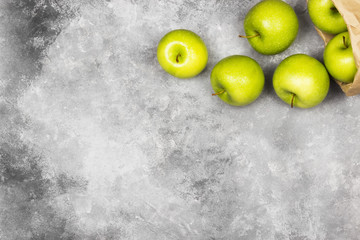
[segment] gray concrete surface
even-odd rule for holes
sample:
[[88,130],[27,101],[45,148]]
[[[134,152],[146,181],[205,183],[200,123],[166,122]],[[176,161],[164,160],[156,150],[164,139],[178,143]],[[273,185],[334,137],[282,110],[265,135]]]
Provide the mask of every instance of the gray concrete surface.
[[[312,26],[304,0],[287,0],[295,9],[300,21],[299,35],[290,49],[276,56],[263,56],[253,51],[246,40],[239,39],[237,35],[243,32],[242,22],[247,12],[258,0],[229,1],[209,0],[156,1],[122,0],[101,1],[39,0],[5,0],[0,2],[0,115],[0,239],[116,239],[167,240],[173,239],[216,240],[254,239],[275,240],[360,240],[360,96],[346,97],[333,82],[328,96],[322,104],[310,110],[292,109],[277,98],[271,84],[273,70],[284,58],[295,53],[305,53],[322,60],[323,45]],[[242,108],[232,107],[213,96],[209,76],[212,68],[221,58],[236,54],[244,54],[257,60],[266,72],[266,86],[260,98],[252,104]],[[156,61],[157,42],[169,31],[178,28],[190,29],[202,36],[209,50],[209,63],[205,71],[197,77],[186,80],[176,79],[163,71]]]

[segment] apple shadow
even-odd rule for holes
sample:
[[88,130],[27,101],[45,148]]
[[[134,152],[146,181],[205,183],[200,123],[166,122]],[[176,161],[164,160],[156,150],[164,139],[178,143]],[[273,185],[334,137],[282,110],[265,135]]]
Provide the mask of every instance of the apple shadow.
[[341,101],[345,100],[347,97],[343,91],[342,91],[340,86],[336,83],[334,79],[330,76],[330,85],[328,94],[326,98],[324,99],[323,104],[329,104],[333,102],[341,103]]
[[265,82],[263,92],[267,94],[276,94],[273,88],[272,80],[274,72],[275,72],[276,67],[272,66],[266,66],[266,68],[264,68]]
[[201,79],[206,78],[210,79],[210,76],[212,67],[211,67],[207,64],[205,68],[202,71],[202,72],[197,75],[196,78]]
[[[294,7],[294,10],[298,18],[299,22],[299,31],[297,37],[296,42],[301,43],[306,39],[307,34],[317,34],[314,27],[313,28],[313,24],[308,13],[307,6],[306,2],[304,1]],[[319,35],[319,41],[322,41],[320,37]]]

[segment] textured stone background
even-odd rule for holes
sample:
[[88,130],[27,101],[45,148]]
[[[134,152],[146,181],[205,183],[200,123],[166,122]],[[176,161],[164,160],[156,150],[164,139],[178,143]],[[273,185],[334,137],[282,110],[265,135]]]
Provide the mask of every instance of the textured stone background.
[[[0,239],[121,239],[168,240],[172,239],[219,240],[237,239],[292,240],[358,240],[360,233],[360,96],[346,97],[334,83],[323,104],[308,110],[291,109],[277,98],[272,88],[271,77],[276,66],[287,56],[297,53],[305,53],[322,60],[323,43],[312,27],[306,8],[305,0],[287,0],[295,9],[301,23],[298,38],[289,50],[275,56],[263,56],[253,51],[245,40],[238,39],[237,35],[243,32],[242,22],[247,12],[258,0],[227,1],[215,0],[157,0],[107,0],[0,0],[0,7],[0,211]],[[256,59],[264,69],[267,78],[264,92],[256,102],[244,108],[232,107],[213,97],[209,77],[212,68],[222,57],[242,53]],[[198,77],[187,80],[175,79],[164,72],[157,63],[156,54],[157,43],[166,32],[178,28],[185,28],[197,32],[205,41],[209,50],[208,68]]]

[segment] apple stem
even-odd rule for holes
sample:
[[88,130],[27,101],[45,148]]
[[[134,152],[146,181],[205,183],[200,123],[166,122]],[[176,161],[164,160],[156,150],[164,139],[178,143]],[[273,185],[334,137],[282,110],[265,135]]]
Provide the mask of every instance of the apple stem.
[[256,37],[260,35],[258,32],[257,34],[249,36],[239,35],[240,38],[244,38],[248,39]]
[[293,108],[294,104],[294,99],[296,95],[293,93],[292,95],[291,104],[291,108]]
[[338,12],[337,8],[334,6],[330,8],[333,12],[334,11]]
[[179,53],[176,58],[176,62],[179,63],[179,57],[181,57],[181,54]]
[[347,48],[349,47],[346,43],[346,39],[344,35],[343,38],[343,43],[346,49]]
[[223,90],[216,93],[213,93],[212,96],[216,96],[221,94],[225,92],[225,90]]

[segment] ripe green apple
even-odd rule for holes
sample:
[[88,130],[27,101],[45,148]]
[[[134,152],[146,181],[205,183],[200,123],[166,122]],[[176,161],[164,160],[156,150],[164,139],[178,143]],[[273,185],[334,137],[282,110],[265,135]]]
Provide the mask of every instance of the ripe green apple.
[[288,4],[280,0],[264,0],[254,6],[248,13],[245,18],[244,25],[246,36],[239,35],[240,37],[247,38],[251,46],[257,51],[262,54],[271,55],[279,53],[287,49],[293,42],[296,38],[298,32],[299,26],[297,17],[292,7]]
[[283,60],[276,69],[273,76],[273,86],[277,95],[285,102],[291,105],[291,107],[295,106],[301,108],[310,108],[315,106],[322,102],[327,95],[329,88],[330,81],[329,80],[329,76],[323,64],[314,58],[304,54],[295,54]]
[[331,76],[340,81],[347,83],[353,82],[357,70],[354,57],[349,34],[348,32],[343,32],[334,37],[327,45],[324,52],[324,63],[327,69]]
[[211,73],[211,83],[212,87],[215,92],[213,95],[218,97],[228,104],[236,106],[243,106],[249,104],[258,98],[261,93],[264,86],[265,79],[263,71],[258,63],[250,57],[238,55],[230,56],[223,59],[216,64]]
[[181,78],[188,78],[193,77],[201,73],[206,66],[208,59],[208,54],[206,46],[202,39],[198,35],[191,31],[183,29],[177,29],[179,30],[174,30],[166,34],[160,41],[158,45],[157,52],[157,58],[159,63],[164,70],[170,74],[176,77]]
[[311,19],[315,26],[321,30],[328,33],[333,34],[337,34],[348,30],[345,22],[343,18],[336,8],[331,0],[308,0],[308,11]]

